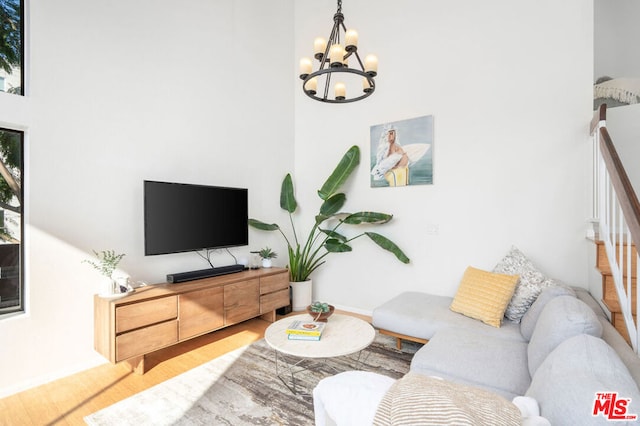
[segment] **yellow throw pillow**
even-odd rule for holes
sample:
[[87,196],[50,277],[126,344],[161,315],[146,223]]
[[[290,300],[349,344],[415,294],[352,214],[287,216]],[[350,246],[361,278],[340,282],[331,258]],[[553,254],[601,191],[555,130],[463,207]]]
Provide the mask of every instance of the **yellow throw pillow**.
[[467,267],[457,292],[450,307],[451,310],[481,321],[495,327],[500,327],[506,308],[513,295],[519,276],[493,273],[471,267]]

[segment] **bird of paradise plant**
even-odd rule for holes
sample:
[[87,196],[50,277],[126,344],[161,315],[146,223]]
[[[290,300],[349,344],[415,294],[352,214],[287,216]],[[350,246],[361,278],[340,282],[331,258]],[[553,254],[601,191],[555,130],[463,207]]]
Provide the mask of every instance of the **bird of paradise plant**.
[[[254,228],[265,231],[279,231],[284,238],[288,248],[290,281],[295,282],[307,281],[312,273],[326,262],[325,258],[331,253],[352,252],[351,242],[361,237],[366,236],[381,248],[394,254],[399,261],[406,264],[411,261],[396,244],[384,236],[374,232],[363,232],[349,239],[338,230],[344,225],[357,225],[361,224],[380,225],[387,223],[393,218],[391,214],[367,211],[362,211],[355,213],[340,212],[346,201],[346,195],[338,191],[358,165],[360,160],[360,152],[358,146],[354,145],[345,153],[333,172],[317,192],[322,202],[319,212],[315,217],[313,226],[305,241],[299,240],[293,220],[293,215],[297,208],[297,202],[294,195],[294,189],[291,174],[287,174],[282,182],[280,198],[280,207],[288,212],[291,224],[293,239],[288,238],[280,226],[274,223],[270,224],[254,219],[249,219],[249,225]],[[331,218],[337,221],[329,227],[321,227]]]

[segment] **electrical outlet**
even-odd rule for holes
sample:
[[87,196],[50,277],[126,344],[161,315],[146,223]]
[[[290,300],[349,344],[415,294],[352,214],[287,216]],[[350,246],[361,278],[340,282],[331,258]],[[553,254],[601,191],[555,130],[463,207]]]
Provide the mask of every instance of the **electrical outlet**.
[[439,233],[439,225],[435,224],[428,224],[426,227],[426,234],[429,235],[438,235]]

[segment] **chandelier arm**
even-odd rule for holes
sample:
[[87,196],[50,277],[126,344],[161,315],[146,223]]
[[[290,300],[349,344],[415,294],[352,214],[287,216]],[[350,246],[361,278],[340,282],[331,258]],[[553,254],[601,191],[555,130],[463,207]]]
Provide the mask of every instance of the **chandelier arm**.
[[355,56],[363,72],[365,71],[365,68],[363,62],[362,62],[360,57],[356,50],[353,53]]
[[[353,52],[357,51],[357,46],[352,46],[352,50],[346,50],[347,46],[345,45],[345,49],[346,53],[343,59],[345,59],[349,58],[352,54]],[[346,26],[345,26],[343,21],[341,21],[340,24],[345,34],[345,43],[346,45],[346,33],[347,31]]]
[[335,28],[334,41],[335,43],[340,44],[340,26],[342,23],[342,25],[344,29],[343,19],[343,15],[341,14],[336,14],[334,17],[334,30]]
[[328,99],[328,95],[330,87],[332,73],[328,71],[327,75],[324,90],[324,95],[323,99],[326,100]]
[[337,33],[339,38],[339,27],[337,22],[334,22],[334,24],[326,46],[324,55],[323,57],[319,59],[322,63],[325,62],[329,62],[330,60],[330,56],[329,54],[331,46],[336,43],[336,35]]

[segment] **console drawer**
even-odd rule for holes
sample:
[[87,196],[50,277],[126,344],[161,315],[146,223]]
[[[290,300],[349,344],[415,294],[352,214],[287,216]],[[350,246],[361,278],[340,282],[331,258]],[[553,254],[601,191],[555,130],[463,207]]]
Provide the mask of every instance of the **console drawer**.
[[178,341],[178,320],[170,321],[135,330],[130,332],[121,334],[116,337],[116,362],[122,361],[135,356],[142,355],[175,343]]
[[265,294],[280,290],[289,288],[289,279],[288,272],[285,273],[277,274],[264,277],[260,277],[260,293]]
[[289,290],[287,285],[288,288],[260,296],[260,303],[261,313],[266,313],[272,311],[281,307],[289,305],[290,301],[290,295]]
[[116,307],[116,333],[120,333],[153,324],[177,318],[178,312],[178,296],[170,296]]

